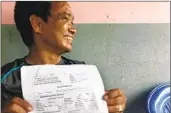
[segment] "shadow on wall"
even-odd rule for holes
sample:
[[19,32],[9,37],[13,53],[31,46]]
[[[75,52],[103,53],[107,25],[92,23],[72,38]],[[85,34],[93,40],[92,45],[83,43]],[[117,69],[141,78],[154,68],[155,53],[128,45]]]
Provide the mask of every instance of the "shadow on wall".
[[133,98],[131,100],[129,103],[128,102],[125,110],[124,113],[140,113],[137,111],[140,111],[142,113],[148,113],[146,107],[147,98],[149,94],[151,91],[155,86],[152,87],[146,90],[142,90],[144,91],[138,94],[135,94],[137,95]]
[[1,42],[2,40],[1,45],[2,43],[1,48],[2,46],[1,51],[1,66],[5,65],[7,63],[11,62],[17,58],[20,58],[24,56],[28,53],[28,49],[27,48],[23,43],[21,37],[19,33],[16,29],[16,26],[14,25],[1,25],[2,33]]

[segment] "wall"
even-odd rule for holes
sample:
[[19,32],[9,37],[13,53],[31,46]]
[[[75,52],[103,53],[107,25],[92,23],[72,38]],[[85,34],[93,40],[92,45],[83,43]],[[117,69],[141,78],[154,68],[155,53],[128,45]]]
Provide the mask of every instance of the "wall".
[[[127,16],[123,17],[124,13],[118,13],[115,15],[106,8],[111,5],[104,2],[103,5],[99,3],[96,7],[98,9],[102,8],[100,6],[105,6],[105,10],[109,15],[108,17],[114,18],[112,17],[121,18],[112,21],[106,18],[105,14],[101,15],[102,12],[97,14],[98,15],[105,16],[107,22],[97,19],[98,23],[92,23],[96,21],[94,19],[90,22],[86,21],[94,17],[84,17],[89,19],[84,20],[84,21],[78,18],[85,18],[78,15],[77,16],[77,22],[76,26],[78,30],[78,33],[74,42],[73,46],[73,50],[71,53],[65,54],[65,56],[74,59],[84,60],[88,64],[93,64],[97,65],[103,79],[106,89],[115,88],[119,87],[124,90],[128,98],[128,101],[126,111],[123,113],[145,113],[145,106],[146,98],[149,92],[152,88],[158,84],[170,81],[170,33],[169,18],[163,13],[158,13],[161,12],[165,9],[166,13],[167,11],[171,7],[167,4],[163,5],[157,2],[142,6],[129,6],[125,2],[125,7],[129,8],[127,10],[119,7],[118,5],[122,6],[124,3],[114,2],[115,6],[127,15]],[[22,43],[19,34],[16,30],[15,25],[11,24],[2,24],[2,65],[13,60],[14,58],[22,57],[27,54],[27,49]],[[139,19],[134,21],[128,20],[130,18],[137,17],[136,16],[130,17],[128,15],[132,13],[130,7],[132,7],[134,13]],[[158,17],[157,19],[150,15],[148,15],[154,18],[147,18],[147,16],[140,18],[140,11],[144,13],[143,15],[154,14],[154,16]],[[88,9],[87,2],[85,5],[81,2],[82,3],[72,3],[73,9],[77,9],[76,5],[80,4]],[[159,6],[165,8],[163,9],[157,9]],[[84,15],[88,15],[88,11],[86,10]],[[150,9],[154,10],[149,11]],[[162,17],[165,15],[165,18]],[[126,20],[123,18],[127,18]]]
[[[73,10],[73,11],[75,18],[75,23],[81,24],[82,23],[94,23],[92,24],[99,23],[169,23],[170,21],[170,6],[169,2],[69,2]],[[2,2],[2,23],[5,24],[14,24],[13,15],[14,2]]]

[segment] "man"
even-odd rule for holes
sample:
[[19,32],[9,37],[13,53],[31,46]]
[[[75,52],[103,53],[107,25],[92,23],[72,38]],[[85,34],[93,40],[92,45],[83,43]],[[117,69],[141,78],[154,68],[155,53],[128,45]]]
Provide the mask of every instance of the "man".
[[[14,17],[17,28],[21,35],[23,41],[29,49],[29,54],[23,58],[17,59],[11,63],[7,64],[1,68],[1,77],[2,75],[1,86],[2,112],[7,113],[5,112],[20,113],[26,113],[33,110],[31,105],[23,99],[21,85],[20,68],[24,65],[30,65],[49,64],[62,65],[83,64],[85,62],[68,59],[62,56],[61,55],[72,50],[72,42],[76,33],[76,30],[73,24],[74,17],[72,13],[71,8],[67,2],[43,2],[45,1],[37,2],[30,2],[32,1],[27,2],[16,2],[14,13]],[[126,98],[123,92],[119,89],[113,89],[108,91],[104,94],[104,98],[107,102],[109,113],[120,113],[124,110],[126,102]]]

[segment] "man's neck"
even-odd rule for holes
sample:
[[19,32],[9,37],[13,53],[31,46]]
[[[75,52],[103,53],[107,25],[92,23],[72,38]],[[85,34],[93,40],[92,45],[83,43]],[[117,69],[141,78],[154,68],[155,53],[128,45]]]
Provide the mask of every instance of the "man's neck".
[[58,64],[61,60],[61,55],[59,54],[57,54],[53,52],[49,51],[45,51],[44,49],[40,49],[35,47],[31,47],[33,48],[30,48],[30,51],[25,60],[26,60],[27,63],[35,65],[50,64]]

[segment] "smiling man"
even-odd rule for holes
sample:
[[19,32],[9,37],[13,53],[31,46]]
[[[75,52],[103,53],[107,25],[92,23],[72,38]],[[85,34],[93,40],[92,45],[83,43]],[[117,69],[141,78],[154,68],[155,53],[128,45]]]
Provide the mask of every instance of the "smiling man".
[[[42,2],[44,1],[38,2],[30,2],[32,1],[27,2],[16,2],[14,13],[14,17],[17,28],[21,35],[23,41],[29,50],[29,54],[23,58],[17,59],[14,61],[5,65],[1,69],[1,108],[3,113],[9,112],[12,113],[26,113],[32,110],[32,106],[27,102],[23,98],[22,94],[21,85],[20,68],[24,65],[37,65],[42,64],[40,65],[46,64],[63,65],[82,64],[86,64],[82,61],[73,60],[60,56],[63,54],[72,50],[72,42],[76,34],[76,30],[73,24],[74,18],[71,8],[67,2]],[[119,89],[113,89],[108,91],[104,94],[104,98],[108,105],[108,109],[110,113],[122,113],[125,108],[126,98],[123,92]]]

